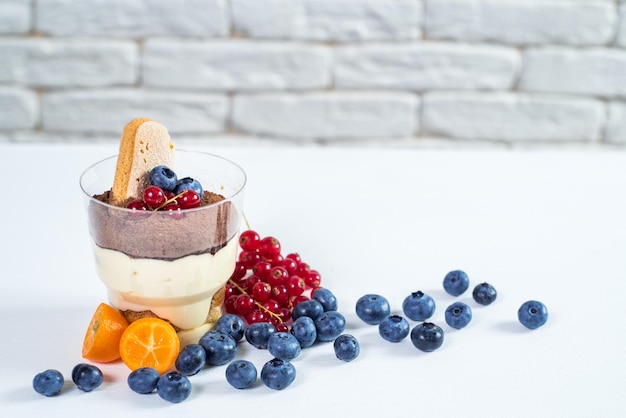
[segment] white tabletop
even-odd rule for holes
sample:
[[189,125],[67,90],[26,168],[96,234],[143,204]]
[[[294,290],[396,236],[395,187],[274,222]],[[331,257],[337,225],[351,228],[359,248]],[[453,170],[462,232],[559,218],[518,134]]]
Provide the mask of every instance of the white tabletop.
[[[182,404],[169,404],[155,395],[136,395],[125,385],[129,370],[121,363],[101,366],[106,382],[92,393],[82,393],[71,384],[70,371],[81,359],[82,339],[92,312],[107,296],[95,273],[78,182],[79,173],[90,163],[116,153],[116,145],[20,145],[0,144],[4,198],[0,208],[3,271],[0,298],[1,345],[0,350],[0,412],[2,416],[164,416],[334,416],[382,416],[605,417],[626,415],[626,255],[626,153],[605,151],[401,150],[343,148],[213,147],[188,144],[179,148],[210,150],[240,163],[249,175],[244,208],[254,230],[279,238],[285,252],[298,251],[306,262],[321,272],[323,284],[334,292],[348,323],[346,331],[360,339],[361,356],[351,364],[336,360],[330,343],[316,344],[294,361],[298,376],[291,387],[278,392],[260,385],[245,391],[230,387],[224,377],[225,366],[209,368],[192,378],[193,394]],[[387,296],[395,313],[400,313],[403,297],[418,289],[434,296],[438,307],[433,320],[446,331],[443,348],[429,354],[418,351],[408,339],[394,345],[381,339],[376,328],[359,321],[353,308],[358,297],[370,292]],[[489,307],[477,307],[468,293],[456,299],[442,291],[442,277],[451,269],[465,269],[473,285],[488,280],[499,292],[497,301]],[[46,398],[35,393],[30,384],[35,374],[47,368],[58,368],[69,382],[58,397]],[[542,300],[550,310],[548,324],[534,331],[525,330],[517,321],[517,308],[528,299]],[[454,299],[469,303],[475,314],[468,328],[456,331],[445,325],[443,311]],[[241,342],[238,356],[261,366],[271,355]]]

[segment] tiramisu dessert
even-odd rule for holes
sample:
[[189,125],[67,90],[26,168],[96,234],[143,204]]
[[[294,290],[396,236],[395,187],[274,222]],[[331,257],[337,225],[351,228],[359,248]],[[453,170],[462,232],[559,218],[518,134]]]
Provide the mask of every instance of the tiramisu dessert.
[[129,322],[146,317],[157,317],[168,321],[177,331],[182,347],[197,340],[208,331],[221,316],[225,285],[234,270],[237,256],[245,174],[241,168],[227,160],[210,154],[175,150],[166,127],[151,119],[135,119],[126,125],[121,138],[119,155],[102,161],[88,168],[81,178],[81,186],[85,194],[89,226],[98,275],[107,288],[110,304],[121,312]]

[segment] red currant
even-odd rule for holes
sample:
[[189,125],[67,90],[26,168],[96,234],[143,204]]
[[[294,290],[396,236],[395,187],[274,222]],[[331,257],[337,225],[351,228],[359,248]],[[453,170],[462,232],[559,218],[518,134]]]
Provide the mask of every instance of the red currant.
[[316,270],[309,270],[307,274],[304,279],[306,285],[310,288],[312,288],[319,287],[321,283],[321,277],[320,273]]
[[246,251],[240,253],[240,260],[244,266],[248,269],[252,269],[257,262],[262,261],[260,256],[258,252],[254,251]]
[[237,261],[235,265],[235,269],[231,275],[230,280],[232,280],[238,283],[244,278],[247,272],[247,270],[245,266],[242,262],[238,261]]
[[276,266],[271,268],[267,277],[266,280],[272,287],[279,285],[284,285],[289,278],[289,274],[285,268],[280,266]]
[[237,314],[238,312],[236,308],[236,300],[238,296],[239,295],[233,295],[225,299],[224,303],[224,307],[227,313],[232,314]]
[[234,295],[238,295],[239,293],[238,289],[235,287],[228,284],[225,287],[224,296],[224,300],[225,300]]
[[280,323],[276,325],[275,324],[276,332],[289,332],[289,328],[287,324],[283,323]]
[[274,237],[268,236],[261,239],[259,246],[259,252],[261,256],[265,259],[272,260],[275,256],[279,255],[281,250],[281,246],[278,240]]
[[280,266],[284,267],[288,272],[291,276],[292,275],[296,273],[298,268],[298,262],[292,259],[288,258],[284,258],[280,264]]
[[300,277],[294,275],[289,278],[286,283],[286,288],[288,292],[289,296],[293,297],[300,296],[304,292],[305,288],[305,284],[304,280]]
[[179,206],[175,203],[170,203],[168,204],[162,208],[162,210],[168,212],[168,214],[172,219],[179,220],[183,218],[184,216]]
[[270,271],[272,267],[273,266],[269,263],[265,261],[259,261],[254,265],[252,269],[253,273],[254,274],[261,278],[262,280],[266,280]]
[[279,313],[281,307],[279,303],[275,300],[273,299],[269,299],[262,304],[265,309],[270,312],[275,313]]
[[268,315],[263,311],[259,309],[255,309],[250,313],[246,316],[246,321],[249,324],[263,322],[268,322]]
[[270,298],[271,294],[271,287],[268,283],[262,282],[256,282],[252,288],[252,294],[255,299],[259,302],[265,302]]
[[253,311],[255,307],[255,303],[253,298],[246,294],[241,294],[236,297],[235,303],[235,307],[238,313],[243,314],[241,315],[246,315]]
[[309,264],[308,264],[304,262],[300,262],[298,266],[297,274],[304,278],[306,278],[306,276],[308,272],[311,268],[310,268]]
[[279,310],[278,314],[282,323],[285,323],[292,319],[292,310],[288,308],[284,307]]
[[288,259],[294,260],[297,264],[299,264],[303,261],[298,253],[290,253],[286,255],[285,258]]
[[239,239],[239,245],[243,251],[256,251],[259,247],[261,239],[259,234],[253,230],[246,230],[241,233]]
[[282,306],[288,306],[289,302],[289,295],[287,289],[284,285],[278,285],[272,287],[272,298]]
[[149,215],[148,210],[149,209],[147,205],[141,200],[134,200],[127,205],[127,208],[132,210],[132,211],[129,215],[133,218],[143,218]]
[[153,209],[157,208],[167,201],[165,195],[162,189],[156,186],[148,186],[143,193],[143,200],[149,207]]
[[303,294],[293,298],[291,301],[292,306],[295,306],[300,303],[304,301],[306,301],[310,299],[309,297]]
[[200,197],[198,193],[192,190],[185,190],[182,194],[177,200],[178,204],[181,209],[188,209],[195,208],[200,206],[201,201]]
[[244,281],[243,286],[246,292],[250,294],[255,284],[261,282],[261,280],[258,276],[254,275],[251,275]]

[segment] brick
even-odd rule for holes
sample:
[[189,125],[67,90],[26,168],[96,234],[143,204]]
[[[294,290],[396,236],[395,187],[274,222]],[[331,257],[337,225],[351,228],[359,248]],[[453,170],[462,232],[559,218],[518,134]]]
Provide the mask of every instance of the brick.
[[337,88],[384,88],[414,90],[418,91],[436,89],[506,89],[512,87],[520,66],[520,53],[512,48],[496,46],[475,46],[426,42],[426,43],[398,45],[386,44],[359,46],[345,46],[337,48],[335,75]]
[[158,35],[197,36],[226,36],[229,31],[229,23],[225,0],[178,0],[174,1],[152,0],[80,0],[37,0],[36,5],[36,29],[42,32],[58,36],[120,36],[140,38]]
[[331,53],[329,47],[292,43],[261,43],[245,41],[226,41],[208,42],[202,41],[148,40],[144,47],[143,79],[145,84],[151,86],[189,88],[205,88],[217,90],[295,89],[326,88],[330,83],[329,71],[331,60]]
[[617,97],[626,95],[626,50],[604,48],[578,49],[563,47],[528,48],[524,56],[524,66],[519,85],[520,90],[535,92],[558,93],[569,93],[608,97]]
[[425,31],[427,37],[431,39],[449,39],[465,41],[490,41],[520,45],[553,43],[571,45],[604,45],[613,38],[616,19],[615,5],[609,2],[574,2],[531,0],[512,1],[490,0],[426,0]]
[[35,93],[28,90],[17,88],[0,86],[0,130],[26,129],[30,129],[35,127],[38,121],[39,111],[38,99]]
[[0,35],[13,34],[23,34],[30,31],[31,23],[31,9],[30,0],[2,0],[0,3]]
[[138,117],[148,117],[163,123],[173,133],[195,133],[200,134],[217,132],[224,129],[229,103],[228,98],[222,95],[171,92],[167,91],[151,91],[136,89],[108,89],[106,90],[80,90],[51,92],[43,96],[43,128],[47,130],[90,133],[100,133],[105,132],[120,133],[124,125],[131,120]]
[[414,134],[417,129],[417,117],[419,102],[417,96],[406,93],[324,93],[296,94],[283,93],[250,95],[237,95],[234,99],[232,116],[235,127],[249,134],[264,135],[302,139],[337,139],[405,136]]
[[434,92],[425,94],[423,98],[422,124],[425,133],[465,139],[475,139],[525,142],[526,141],[594,141],[599,139],[606,117],[606,111],[603,102],[591,99],[564,97],[560,98],[535,96],[523,94],[507,93]]
[[609,119],[607,125],[605,140],[610,143],[626,145],[626,102],[611,102],[609,105]]
[[256,38],[271,38],[343,42],[354,41],[397,40],[411,40],[421,37],[422,2],[415,0],[351,0],[347,1],[327,0],[231,0],[234,30],[246,36]]
[[19,83],[31,86],[52,87],[85,86],[100,86],[126,84],[132,84],[137,80],[138,48],[134,42],[126,41],[89,40],[80,39],[54,40],[37,38],[23,39],[0,39],[0,55],[4,61],[0,68],[0,83]]

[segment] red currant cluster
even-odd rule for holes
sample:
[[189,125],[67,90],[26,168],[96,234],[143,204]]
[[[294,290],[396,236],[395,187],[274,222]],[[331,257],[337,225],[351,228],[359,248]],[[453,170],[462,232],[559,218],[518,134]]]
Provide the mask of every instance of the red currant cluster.
[[141,199],[131,201],[127,206],[128,209],[132,209],[138,211],[147,211],[151,210],[168,211],[173,215],[179,213],[179,210],[195,208],[200,205],[201,199],[198,193],[193,190],[184,190],[177,195],[169,191],[163,191],[159,186],[149,185],[144,191]]
[[298,253],[281,254],[281,244],[276,238],[269,236],[261,238],[259,234],[252,230],[246,230],[240,234],[239,242],[241,250],[235,269],[226,286],[225,305],[226,312],[237,315],[249,324],[257,322],[270,322],[276,327],[277,331],[287,331],[293,307],[303,301],[310,299],[311,291],[320,286],[321,280],[320,274],[303,261]]

